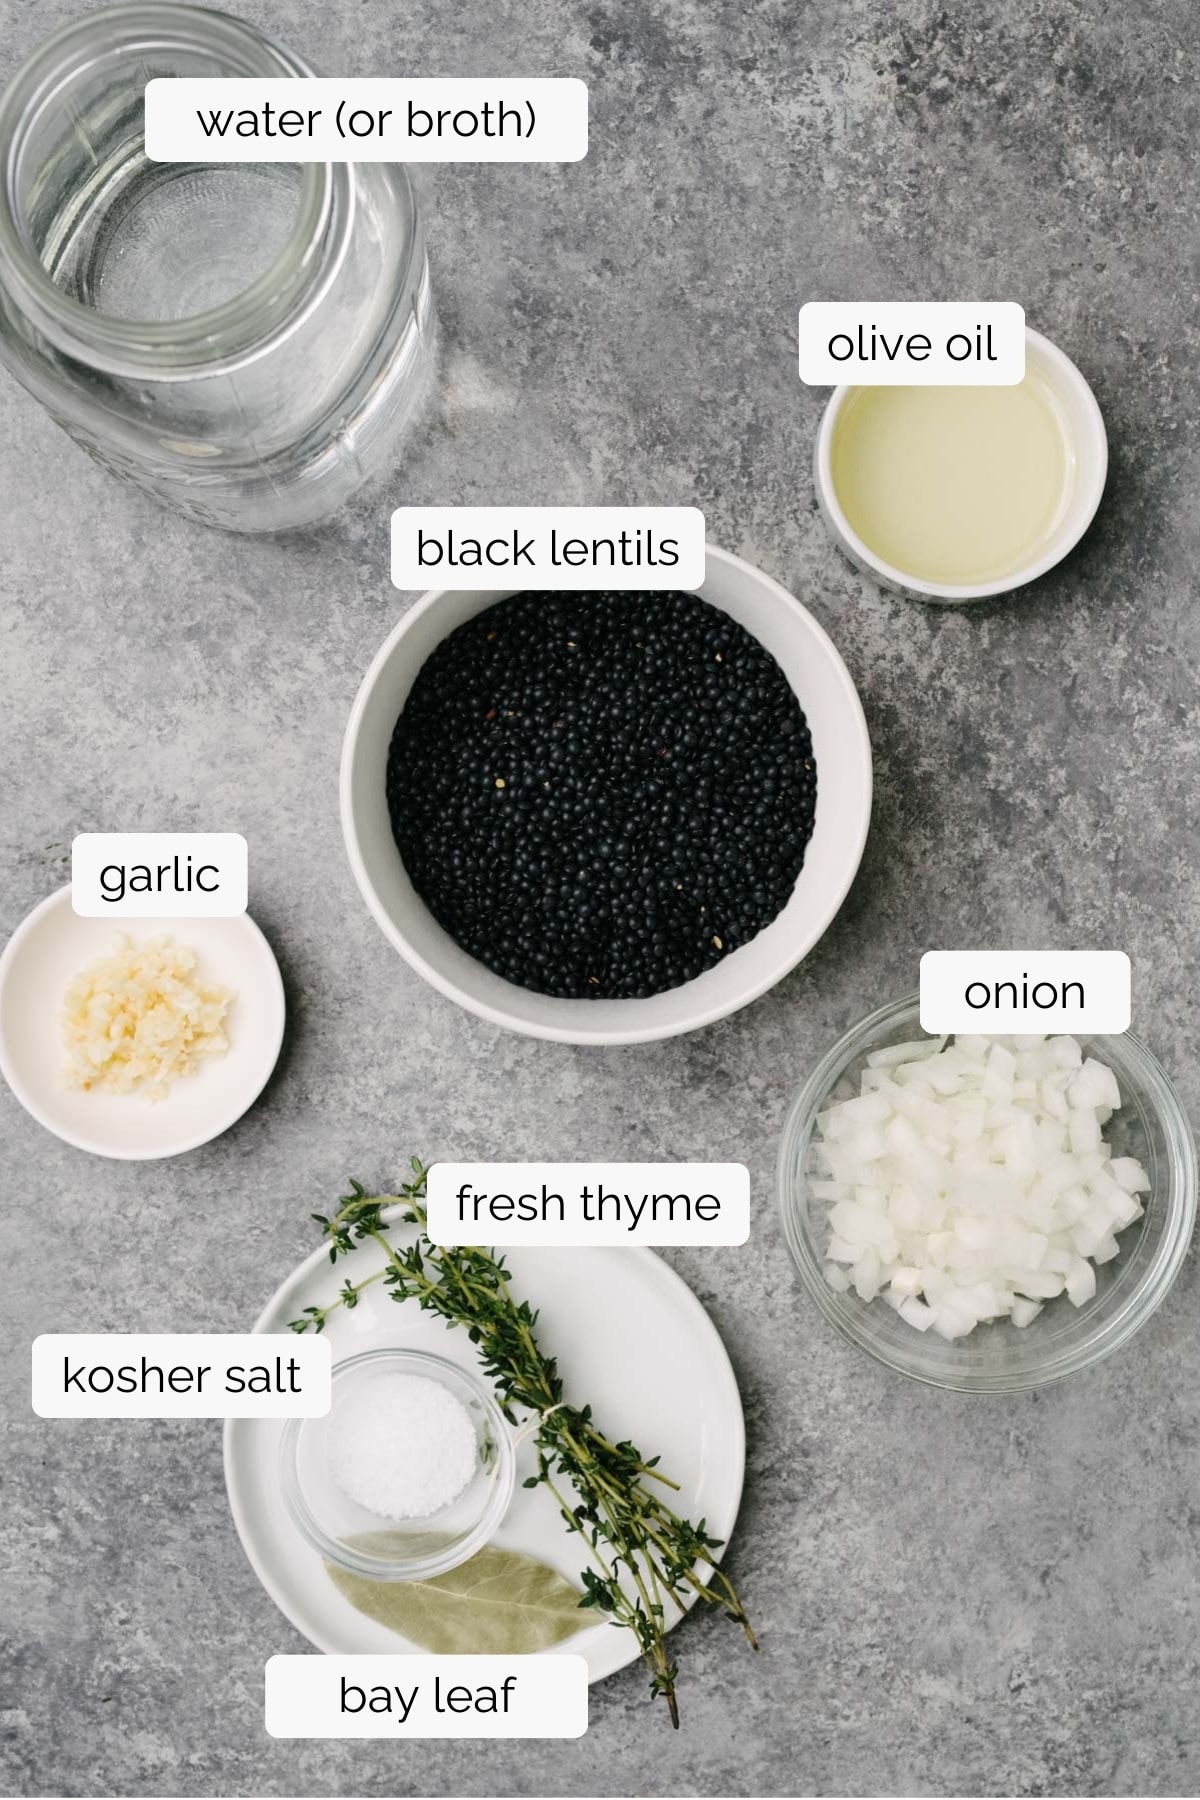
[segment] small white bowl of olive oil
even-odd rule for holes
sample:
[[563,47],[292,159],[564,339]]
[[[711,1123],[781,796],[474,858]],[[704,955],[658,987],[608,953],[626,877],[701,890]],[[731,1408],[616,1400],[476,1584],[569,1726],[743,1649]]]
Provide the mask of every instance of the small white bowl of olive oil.
[[1079,542],[1097,510],[1107,474],[1107,438],[1099,406],[1086,380],[1070,359],[1044,336],[1026,329],[1026,377],[1016,386],[841,386],[834,391],[823,417],[815,448],[814,471],[819,507],[835,540],[854,563],[888,587],[919,598],[954,604],[1006,593],[1045,574]]

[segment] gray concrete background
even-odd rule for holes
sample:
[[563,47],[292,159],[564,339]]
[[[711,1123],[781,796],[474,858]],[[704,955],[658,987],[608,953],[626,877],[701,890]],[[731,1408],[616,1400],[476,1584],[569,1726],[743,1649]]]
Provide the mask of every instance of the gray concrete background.
[[[281,958],[292,1012],[286,1055],[264,1100],[218,1144],[160,1166],[110,1166],[58,1145],[1,1092],[5,1317],[0,1788],[41,1795],[1198,1793],[1200,1383],[1195,1264],[1138,1339],[1092,1375],[1032,1396],[976,1401],[907,1386],[837,1340],[797,1289],[775,1227],[770,1166],[786,1102],[817,1054],[865,1009],[912,987],[926,946],[1119,945],[1133,955],[1136,1024],[1197,1106],[1193,1037],[1200,542],[1195,158],[1200,15],[1190,0],[1000,0],[990,7],[909,0],[376,0],[315,8],[252,0],[242,10],[335,73],[576,73],[592,85],[593,150],[581,166],[426,170],[423,177],[447,356],[439,413],[389,481],[321,530],[288,541],[234,541],[174,520],[91,465],[8,380],[1,381],[3,933],[64,877],[63,849],[79,829],[239,828],[251,842],[253,907]],[[764,1643],[756,1662],[721,1621],[693,1617],[678,1633],[685,1729],[673,1736],[635,1669],[594,1691],[589,1736],[565,1745],[274,1743],[261,1728],[264,1658],[304,1647],[253,1579],[227,1518],[217,1425],[45,1423],[28,1412],[28,1341],[38,1330],[242,1329],[312,1240],[308,1219],[351,1175],[386,1185],[413,1150],[429,1156],[738,1158],[752,1168],[756,1229],[746,1250],[674,1256],[729,1344],[748,1410],[750,1478],[730,1563]],[[863,872],[839,920],[801,970],[753,1008],[705,1034],[647,1049],[595,1052],[528,1042],[493,1031],[433,995],[388,948],[353,889],[336,823],[336,759],[354,687],[405,602],[387,584],[387,514],[398,503],[697,502],[714,538],[779,577],[828,625],[861,689],[875,742],[878,804]],[[1015,297],[1093,381],[1110,428],[1113,475],[1100,518],[1079,554],[1020,599],[959,612],[887,598],[838,558],[815,513],[807,465],[822,398],[795,379],[795,309],[806,297]],[[3,73],[75,4],[10,0],[0,10]]]

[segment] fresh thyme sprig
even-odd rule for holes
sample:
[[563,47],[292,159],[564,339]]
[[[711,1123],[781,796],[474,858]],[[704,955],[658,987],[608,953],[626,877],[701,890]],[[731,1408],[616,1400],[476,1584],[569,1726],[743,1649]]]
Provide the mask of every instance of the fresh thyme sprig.
[[[366,1242],[375,1242],[386,1258],[384,1266],[356,1283],[347,1279],[328,1307],[309,1306],[290,1326],[295,1332],[320,1331],[337,1308],[353,1309],[365,1288],[382,1280],[395,1301],[415,1300],[420,1307],[467,1331],[510,1423],[527,1413],[538,1420],[535,1441],[539,1472],[525,1482],[526,1487],[547,1486],[569,1530],[580,1533],[590,1545],[594,1566],[583,1571],[581,1607],[597,1609],[634,1634],[651,1678],[651,1693],[666,1700],[673,1725],[678,1726],[677,1669],[666,1644],[668,1602],[683,1611],[691,1597],[722,1612],[741,1626],[753,1649],[758,1645],[734,1586],[714,1560],[722,1542],[674,1511],[666,1496],[678,1487],[629,1441],[611,1442],[592,1421],[591,1409],[566,1401],[555,1361],[542,1353],[534,1337],[538,1314],[511,1294],[504,1259],[484,1249],[438,1247],[427,1238],[425,1202],[427,1170],[414,1158],[412,1179],[395,1195],[371,1196],[355,1181],[332,1217],[312,1214],[324,1232],[332,1264]],[[389,1242],[381,1214],[393,1205],[404,1208],[403,1219],[419,1228],[415,1242],[403,1249]]]

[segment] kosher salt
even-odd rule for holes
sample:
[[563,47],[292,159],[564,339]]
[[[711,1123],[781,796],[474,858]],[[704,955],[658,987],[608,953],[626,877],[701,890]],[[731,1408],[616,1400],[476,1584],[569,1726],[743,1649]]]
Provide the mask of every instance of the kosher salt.
[[368,1511],[393,1520],[427,1517],[447,1508],[467,1488],[479,1463],[475,1428],[463,1403],[440,1381],[397,1372],[384,1373],[354,1387],[335,1403],[328,1440],[328,1460],[332,1476],[345,1493]]

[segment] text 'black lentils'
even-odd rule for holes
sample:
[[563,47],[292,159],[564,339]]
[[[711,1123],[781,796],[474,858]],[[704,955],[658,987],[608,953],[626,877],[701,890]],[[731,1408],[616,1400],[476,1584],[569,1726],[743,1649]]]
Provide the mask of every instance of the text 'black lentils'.
[[498,974],[533,991],[561,997],[646,997],[687,982],[754,937],[786,904],[802,866],[815,815],[816,771],[806,719],[781,669],[758,642],[725,614],[689,593],[522,593],[496,604],[454,630],[422,666],[392,738],[386,790],[396,841],[414,886],[439,922],[465,950]]

